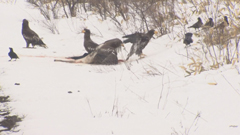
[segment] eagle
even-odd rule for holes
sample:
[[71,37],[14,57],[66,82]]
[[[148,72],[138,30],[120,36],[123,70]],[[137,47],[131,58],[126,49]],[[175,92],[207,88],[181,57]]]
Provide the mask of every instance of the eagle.
[[125,43],[132,43],[131,50],[130,48],[130,52],[127,56],[127,60],[126,58],[127,61],[134,53],[140,57],[141,58],[145,57],[145,54],[142,53],[143,49],[146,47],[150,40],[153,36],[155,34],[157,34],[157,31],[156,31],[152,29],[153,30],[148,31],[146,34],[144,33],[135,32],[134,34],[131,34],[123,36],[122,38],[128,38],[122,42]]
[[189,27],[187,28],[195,28],[195,30],[200,28],[203,24],[201,19],[202,18],[198,17],[198,21],[196,23]]
[[99,45],[93,41],[92,40],[90,36],[91,34],[90,30],[85,28],[85,29],[82,30],[82,33],[84,33],[84,40],[83,44],[85,49],[87,52],[88,53],[84,53],[82,56],[79,56],[67,57],[67,59],[73,59],[75,60],[83,58],[95,50],[96,50],[96,49]]
[[208,18],[210,19],[202,26],[202,29],[207,29],[214,26],[214,23],[212,18]]
[[93,52],[99,45],[93,41],[92,40],[90,36],[91,33],[89,29],[86,29],[82,30],[82,33],[84,33],[84,44],[85,50],[89,53]]
[[38,35],[38,34],[34,32],[34,31],[30,29],[28,20],[24,19],[23,18],[22,27],[22,35],[26,42],[26,47],[29,48],[29,44],[31,44],[33,48],[35,45],[38,45],[42,47],[47,48],[47,46]]
[[185,38],[183,42],[183,43],[187,45],[186,46],[190,45],[193,41],[192,39],[192,35],[194,34],[191,33],[187,33],[185,34]]
[[14,49],[10,47],[9,50],[10,48],[10,52],[8,54],[11,59],[8,61],[11,61],[12,59],[16,59],[14,60],[19,59],[18,55],[12,50]]
[[108,40],[96,47],[97,48],[85,57],[80,59],[75,60],[71,59],[55,59],[54,61],[66,62],[73,63],[83,63],[92,64],[109,65],[114,65],[118,64],[119,61],[117,56],[119,51],[123,45],[123,43],[120,39],[116,38],[113,39],[109,40]]
[[108,40],[106,41],[98,47],[97,46],[96,50],[91,53],[87,56],[86,55],[85,63],[93,64],[97,64],[110,65],[118,64],[118,59],[117,55],[119,51],[123,45],[123,43],[120,39],[116,38],[114,39]]

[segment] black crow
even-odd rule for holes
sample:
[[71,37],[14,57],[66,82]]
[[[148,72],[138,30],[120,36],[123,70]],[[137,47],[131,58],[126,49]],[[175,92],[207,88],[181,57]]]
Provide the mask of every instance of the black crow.
[[189,27],[187,28],[195,28],[195,30],[200,28],[203,24],[201,19],[202,18],[198,17],[198,21],[196,23]]
[[145,34],[146,33],[141,33],[137,32],[133,34],[123,36],[123,38],[128,38],[122,42],[125,43],[132,43],[132,46],[126,60],[128,60],[134,53],[140,57],[141,58],[145,57],[145,54],[142,53],[142,50],[146,47],[150,40],[153,36],[155,34],[157,34],[157,31],[153,30],[149,30],[151,31],[147,31],[149,32]]
[[12,59],[16,59],[14,60],[19,59],[18,55],[12,50],[14,49],[10,47],[9,50],[10,48],[10,52],[8,54],[11,59],[8,61],[11,61]]
[[90,53],[96,49],[96,47],[100,46],[99,45],[93,41],[92,40],[90,36],[91,33],[89,29],[85,29],[81,32],[84,33],[84,44],[85,50],[89,53]]
[[215,27],[214,29],[221,29],[223,33],[223,29],[227,26],[229,25],[228,19],[227,16],[224,16],[224,18],[223,22],[222,22]]
[[29,44],[32,44],[32,48],[33,47],[36,45],[38,45],[42,47],[47,48],[47,46],[38,35],[38,34],[34,32],[34,31],[30,29],[28,20],[24,19],[23,18],[22,27],[22,35],[24,38],[26,42],[26,47],[29,48]]
[[185,34],[185,38],[183,42],[183,43],[187,45],[186,46],[190,45],[193,41],[192,39],[192,35],[194,34],[191,33],[187,33]]
[[202,29],[207,29],[214,26],[214,23],[212,18],[208,18],[210,19],[202,26]]

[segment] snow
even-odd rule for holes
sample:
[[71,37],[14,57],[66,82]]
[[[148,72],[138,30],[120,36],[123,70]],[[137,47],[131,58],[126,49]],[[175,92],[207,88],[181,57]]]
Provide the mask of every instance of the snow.
[[[9,132],[5,134],[44,135],[108,135],[112,134],[117,135],[153,135],[166,134],[177,135],[181,134],[188,135],[201,135],[205,134],[218,135],[240,135],[240,79],[238,70],[239,62],[235,67],[231,65],[226,65],[216,70],[205,71],[200,74],[184,77],[185,73],[179,66],[187,62],[186,58],[179,55],[175,52],[185,52],[183,41],[170,40],[167,35],[156,39],[152,39],[144,51],[147,57],[138,61],[136,56],[131,57],[128,62],[112,66],[97,65],[75,64],[54,62],[54,58],[79,55],[84,53],[82,28],[86,27],[90,29],[94,35],[92,37],[93,41],[100,43],[113,38],[121,38],[122,34],[118,32],[113,26],[110,21],[99,22],[95,15],[88,16],[88,19],[85,21],[74,18],[70,19],[64,18],[57,21],[60,34],[53,34],[42,25],[41,21],[44,19],[37,9],[33,9],[24,1],[16,1],[16,3],[0,3],[1,20],[0,23],[1,34],[0,47],[0,85],[2,89],[1,94],[10,96],[11,100],[8,105],[11,110],[11,114],[15,114],[25,117],[16,129],[21,131],[17,132]],[[25,49],[25,42],[21,34],[22,19],[27,18],[30,26],[43,40],[48,46],[48,50],[37,46],[35,49]],[[20,56],[19,60],[8,62],[9,58],[7,54],[9,51],[9,47],[13,47],[14,51]],[[119,59],[125,59],[127,54],[123,49],[119,54]],[[126,44],[126,50],[129,51],[131,44]],[[20,83],[20,85],[13,85],[16,83]]]

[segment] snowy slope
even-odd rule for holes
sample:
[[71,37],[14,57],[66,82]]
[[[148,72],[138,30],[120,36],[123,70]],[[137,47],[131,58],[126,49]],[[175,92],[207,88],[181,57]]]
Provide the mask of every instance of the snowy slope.
[[[74,64],[54,62],[54,58],[78,55],[85,53],[83,45],[83,34],[79,32],[85,27],[89,28],[95,35],[91,38],[98,43],[102,43],[106,40],[113,38],[121,38],[122,34],[120,33],[112,26],[110,21],[99,22],[94,15],[90,16],[87,21],[80,21],[76,19],[62,19],[58,21],[59,35],[54,35],[40,24],[44,19],[37,9],[32,9],[25,1],[17,1],[16,4],[7,3],[0,3],[0,12],[1,16],[0,27],[1,31],[0,50],[0,85],[3,91],[2,94],[10,96],[11,100],[8,104],[12,114],[17,114],[25,117],[16,129],[21,131],[9,133],[13,134],[36,135],[106,135],[110,134],[119,135],[177,135],[181,134],[186,135],[227,135],[240,135],[240,78],[235,67],[228,65],[216,70],[203,72],[198,75],[186,77],[184,72],[179,66],[186,64],[186,58],[176,53],[177,52],[185,53],[185,50],[182,41],[172,41],[166,36],[156,39],[152,39],[143,52],[148,56],[141,60],[136,60],[137,56],[131,57],[129,62],[123,63],[113,66],[109,66]],[[22,19],[29,19],[30,27],[42,37],[44,42],[48,45],[48,49],[38,47],[35,49],[24,49],[25,42],[21,34]],[[10,62],[8,57],[9,47],[13,47],[15,52],[20,56],[19,60]],[[123,50],[119,54],[119,59],[125,59],[127,53]],[[125,44],[128,52],[131,44]],[[16,83],[20,83],[20,85],[13,85]]]

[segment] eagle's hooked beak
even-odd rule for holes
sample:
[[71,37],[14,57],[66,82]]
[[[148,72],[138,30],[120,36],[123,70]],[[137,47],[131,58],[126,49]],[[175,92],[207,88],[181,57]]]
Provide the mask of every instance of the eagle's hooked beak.
[[156,35],[159,33],[155,30],[154,33]]
[[82,33],[85,33],[87,31],[83,30],[82,29]]
[[125,47],[123,43],[120,45],[123,47]]

